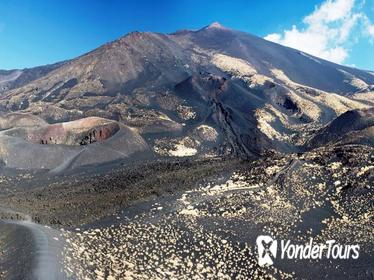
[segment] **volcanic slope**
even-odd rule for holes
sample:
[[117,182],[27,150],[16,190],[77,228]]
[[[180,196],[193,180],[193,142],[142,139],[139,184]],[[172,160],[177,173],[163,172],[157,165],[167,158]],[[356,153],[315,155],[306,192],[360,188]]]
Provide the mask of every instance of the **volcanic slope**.
[[216,23],[195,31],[182,31],[171,34],[133,32],[77,58],[59,64],[53,70],[44,72],[36,79],[4,91],[0,97],[0,110],[5,113],[19,112],[38,116],[49,124],[67,122],[89,117],[106,118],[136,129],[156,155],[161,157],[210,156],[234,155],[247,159],[257,158],[270,150],[285,152],[296,152],[305,150],[306,144],[323,127],[345,112],[352,110],[366,110],[373,107],[374,75],[370,72],[335,64],[312,56],[297,50],[278,45],[246,33],[229,29]]

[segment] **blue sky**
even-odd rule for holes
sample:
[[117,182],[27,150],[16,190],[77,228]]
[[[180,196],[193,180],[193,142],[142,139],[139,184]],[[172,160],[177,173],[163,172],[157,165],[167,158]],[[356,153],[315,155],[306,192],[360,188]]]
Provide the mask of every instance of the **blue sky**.
[[0,0],[0,69],[9,69],[29,67],[51,63],[75,57],[134,30],[142,31],[171,32],[180,29],[198,29],[216,20],[228,27],[245,31],[288,46],[294,47],[333,61],[374,71],[374,0],[280,1],[276,0],[262,1],[228,0],[214,1],[190,0],[168,1],[164,0],[156,1],[86,0],[75,1],[71,0],[60,1],[56,0],[45,1],[39,0]]

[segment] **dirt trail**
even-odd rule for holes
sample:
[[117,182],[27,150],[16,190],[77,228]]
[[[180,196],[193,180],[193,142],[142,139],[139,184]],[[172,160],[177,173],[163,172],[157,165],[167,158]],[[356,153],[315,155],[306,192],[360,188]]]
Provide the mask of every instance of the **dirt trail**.
[[20,258],[25,260],[30,259],[32,264],[29,269],[31,271],[24,271],[22,277],[23,279],[38,280],[61,280],[66,279],[63,272],[63,268],[61,264],[61,253],[63,249],[64,243],[61,233],[57,230],[34,223],[29,216],[6,208],[0,207],[0,211],[4,213],[15,214],[19,217],[23,217],[25,220],[0,220],[4,228],[8,225],[11,229],[11,234],[9,234],[5,244],[3,244],[4,247],[12,250],[12,246],[18,246],[18,234],[22,234],[24,239],[25,237],[29,240],[31,245],[19,251],[21,255],[16,254],[14,255],[9,254],[7,262],[12,264],[19,263],[18,259]]

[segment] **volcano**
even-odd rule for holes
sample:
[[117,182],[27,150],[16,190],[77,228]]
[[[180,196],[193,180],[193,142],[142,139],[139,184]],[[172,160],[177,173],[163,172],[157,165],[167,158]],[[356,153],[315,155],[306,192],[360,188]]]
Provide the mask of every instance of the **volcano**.
[[[199,30],[186,30],[168,34],[145,32],[133,32],[77,58],[51,65],[22,70],[0,71],[0,81],[2,88],[0,99],[0,108],[4,119],[11,118],[14,113],[22,114],[24,120],[38,118],[51,125],[93,117],[111,120],[135,130],[146,144],[142,150],[155,157],[200,157],[230,155],[246,159],[255,159],[269,151],[284,152],[298,152],[308,150],[309,142],[326,125],[345,112],[355,110],[367,110],[373,106],[374,75],[370,72],[331,63],[300,51],[279,45],[249,34],[227,28],[216,22]],[[32,144],[37,154],[42,156],[45,147],[40,146],[42,139],[36,139]],[[3,163],[15,162],[2,156]],[[50,138],[60,137],[51,130]],[[58,149],[70,149],[53,142],[48,144],[60,145]],[[13,137],[22,138],[21,134],[12,133]],[[56,168],[47,164],[44,168]],[[101,149],[100,145],[96,143],[96,148]]]

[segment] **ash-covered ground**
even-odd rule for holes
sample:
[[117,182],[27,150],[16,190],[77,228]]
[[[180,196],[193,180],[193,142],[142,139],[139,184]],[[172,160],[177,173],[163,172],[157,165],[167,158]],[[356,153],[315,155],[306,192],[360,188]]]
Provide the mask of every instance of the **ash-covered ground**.
[[[44,224],[50,224],[55,229],[44,228],[53,248],[60,248],[53,243],[61,244],[59,268],[66,279],[371,279],[373,272],[374,223],[373,214],[374,149],[366,146],[346,145],[319,149],[305,153],[285,155],[271,154],[257,161],[249,162],[215,159],[197,161],[183,160],[138,163],[133,166],[113,164],[94,174],[82,169],[80,173],[52,178],[38,174],[15,174],[2,177],[0,204],[9,210],[2,213],[4,218],[17,218],[22,214],[10,212],[9,208],[31,215],[34,221]],[[359,259],[290,260],[275,258],[273,266],[259,267],[257,256],[256,239],[258,235],[269,235],[278,240],[289,240],[296,244],[305,244],[311,239],[320,244],[332,239],[341,244],[360,245]],[[2,252],[0,270],[16,256]],[[8,252],[13,244],[6,241]],[[2,231],[0,242],[4,242]],[[21,244],[18,239],[13,245]]]

